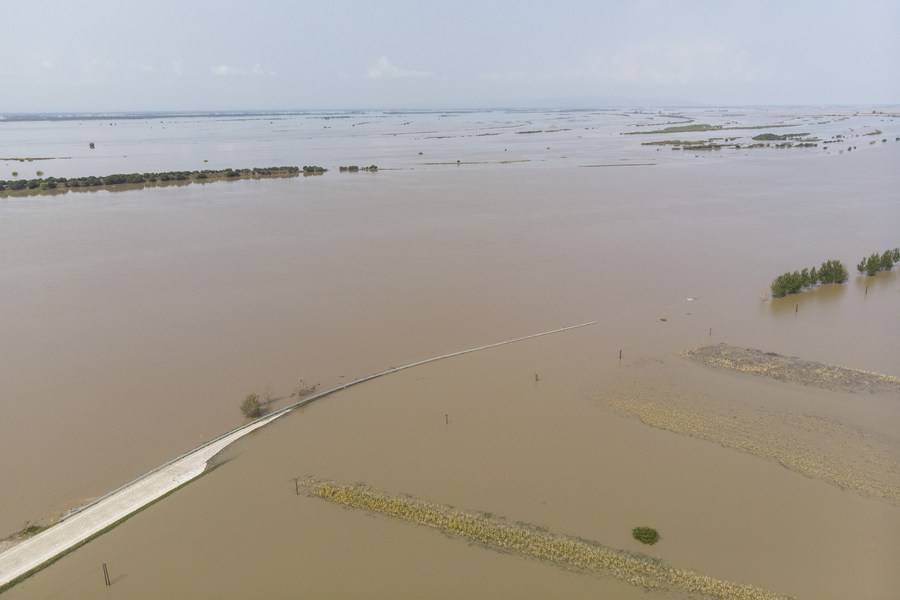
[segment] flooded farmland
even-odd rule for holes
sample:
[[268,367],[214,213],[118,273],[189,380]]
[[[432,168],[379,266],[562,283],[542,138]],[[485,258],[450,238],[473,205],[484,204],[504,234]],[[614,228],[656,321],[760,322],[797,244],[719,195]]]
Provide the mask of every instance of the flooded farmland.
[[[727,127],[793,123],[821,139],[859,135],[878,127],[889,141],[843,153],[836,147],[687,150],[641,144],[673,134],[619,135],[665,127],[666,115],[631,113],[481,113],[203,120],[147,121],[0,123],[0,156],[71,156],[38,167],[52,176],[317,163],[331,169],[323,176],[0,199],[0,376],[5,384],[0,425],[0,534],[12,534],[29,522],[42,524],[241,422],[238,404],[251,391],[283,403],[301,378],[322,388],[421,358],[590,320],[597,325],[417,368],[351,389],[276,422],[225,451],[216,469],[5,593],[11,598],[87,597],[103,591],[97,565],[108,561],[115,584],[106,593],[124,598],[330,595],[387,597],[590,596],[646,597],[643,588],[599,574],[567,569],[295,494],[296,476],[366,484],[384,492],[523,522],[627,552],[643,552],[680,568],[798,598],[890,598],[900,583],[893,565],[900,554],[900,511],[891,494],[864,493],[781,459],[801,445],[805,457],[837,435],[848,441],[829,463],[845,474],[864,463],[868,486],[896,485],[900,397],[891,388],[862,393],[814,388],[696,364],[681,353],[721,342],[889,376],[900,376],[900,283],[896,270],[865,278],[851,268],[862,255],[899,244],[900,119],[893,115],[821,114],[811,110],[688,115]],[[838,257],[853,270],[848,281],[771,301],[767,288],[775,274]],[[640,524],[660,530],[661,543],[644,548],[629,535]],[[674,133],[702,141],[720,135],[752,137],[767,129]],[[722,435],[696,435],[695,424],[735,421]],[[340,174],[339,164],[379,164],[379,173]],[[0,180],[24,163],[0,161]],[[747,442],[779,452],[747,452]],[[199,133],[189,149],[181,137]],[[88,137],[103,154],[87,152]]]

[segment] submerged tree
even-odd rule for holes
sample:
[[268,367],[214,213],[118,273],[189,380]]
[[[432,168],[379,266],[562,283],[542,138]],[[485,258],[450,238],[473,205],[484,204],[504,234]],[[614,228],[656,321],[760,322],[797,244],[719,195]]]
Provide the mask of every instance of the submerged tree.
[[821,264],[819,268],[813,267],[799,271],[785,273],[777,277],[771,284],[772,295],[777,298],[800,292],[804,288],[813,286],[819,283],[844,283],[848,277],[848,272],[845,266],[838,260],[827,260]]
[[245,417],[250,418],[257,418],[262,415],[262,406],[259,400],[259,396],[255,392],[247,395],[242,403],[241,402],[240,408]]
[[823,262],[819,270],[819,282],[823,283],[842,283],[846,281],[848,277],[848,271],[841,261],[833,259]]
[[880,271],[890,271],[896,263],[900,263],[900,248],[885,250],[882,254],[875,253],[863,258],[857,266],[857,268],[862,275],[863,272],[872,277]]

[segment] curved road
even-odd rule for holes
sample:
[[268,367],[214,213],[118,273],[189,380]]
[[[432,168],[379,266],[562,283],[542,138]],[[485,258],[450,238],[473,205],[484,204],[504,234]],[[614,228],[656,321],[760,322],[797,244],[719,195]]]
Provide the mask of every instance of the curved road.
[[302,406],[364,382],[406,369],[461,355],[595,324],[591,322],[555,329],[438,356],[392,368],[363,377],[313,395],[228,432],[162,465],[75,511],[56,524],[0,554],[0,593],[11,586],[39,570],[53,560],[111,528],[129,516],[203,474],[210,459],[237,440]]

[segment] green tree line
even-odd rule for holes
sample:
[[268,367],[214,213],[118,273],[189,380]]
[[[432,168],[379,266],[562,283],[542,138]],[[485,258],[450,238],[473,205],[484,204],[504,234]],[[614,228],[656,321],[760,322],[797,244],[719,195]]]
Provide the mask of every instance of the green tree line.
[[788,272],[777,277],[771,284],[772,295],[777,298],[800,292],[805,288],[819,284],[834,283],[842,283],[846,281],[849,275],[845,266],[838,260],[827,260],[821,264],[818,269],[814,266],[810,268],[805,268],[800,271]]
[[229,178],[234,179],[244,177],[250,178],[267,177],[294,176],[300,174],[300,169],[295,166],[264,167],[263,168],[186,171],[177,171],[142,173],[114,174],[105,176],[94,176],[67,178],[63,177],[53,177],[30,179],[0,180],[0,192],[25,190],[92,187],[97,187],[164,182],[174,182]]
[[881,254],[873,253],[867,257],[863,257],[861,261],[858,263],[857,268],[860,274],[865,273],[869,276],[873,276],[880,271],[888,271],[892,269],[895,263],[900,263],[900,248],[895,248],[892,250],[887,250]]

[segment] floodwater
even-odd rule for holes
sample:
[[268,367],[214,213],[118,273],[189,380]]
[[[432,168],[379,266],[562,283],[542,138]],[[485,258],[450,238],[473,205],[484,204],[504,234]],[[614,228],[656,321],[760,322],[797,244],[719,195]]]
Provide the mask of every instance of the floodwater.
[[[115,594],[130,598],[187,595],[203,597],[387,596],[644,596],[638,588],[476,548],[429,531],[294,496],[292,477],[306,475],[369,483],[385,490],[520,520],[634,551],[631,526],[653,524],[664,537],[650,552],[677,566],[806,598],[888,597],[896,589],[900,507],[846,492],[752,455],[643,425],[609,410],[607,398],[681,399],[818,414],[897,442],[900,408],[895,398],[825,392],[713,371],[677,357],[684,349],[720,341],[900,376],[900,281],[893,272],[776,301],[765,300],[768,283],[779,273],[839,257],[851,270],[861,255],[899,245],[900,119],[866,115],[830,119],[807,109],[793,114],[760,111],[699,117],[698,122],[803,123],[798,131],[859,136],[877,126],[888,140],[847,153],[817,149],[724,150],[698,155],[639,145],[665,136],[619,136],[644,115],[604,113],[393,115],[369,124],[307,118],[145,123],[0,123],[0,156],[73,156],[66,160],[25,163],[50,175],[84,175],[123,171],[312,164],[335,169],[321,177],[0,200],[0,379],[5,383],[0,403],[0,531],[8,533],[82,503],[240,422],[238,403],[251,390],[283,398],[301,377],[324,387],[412,360],[596,318],[592,327],[437,363],[354,388],[251,436],[226,453],[220,467],[12,590],[10,597],[49,598],[100,593],[99,562],[111,563]],[[337,164],[380,164],[378,174],[337,174]],[[81,148],[80,126],[105,154],[100,159]],[[569,131],[521,135],[510,131],[557,128],[567,120]],[[415,126],[438,134],[392,135]],[[648,166],[587,168],[580,165],[620,163]],[[483,164],[425,165],[458,160]],[[677,134],[702,139],[718,133]]]

